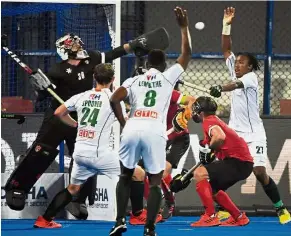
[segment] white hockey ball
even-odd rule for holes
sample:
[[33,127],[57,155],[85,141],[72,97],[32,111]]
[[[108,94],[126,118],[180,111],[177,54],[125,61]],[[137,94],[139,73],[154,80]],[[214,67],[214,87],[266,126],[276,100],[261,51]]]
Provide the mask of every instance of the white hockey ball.
[[205,26],[206,25],[202,22],[198,22],[195,24],[195,28],[198,30],[203,30]]

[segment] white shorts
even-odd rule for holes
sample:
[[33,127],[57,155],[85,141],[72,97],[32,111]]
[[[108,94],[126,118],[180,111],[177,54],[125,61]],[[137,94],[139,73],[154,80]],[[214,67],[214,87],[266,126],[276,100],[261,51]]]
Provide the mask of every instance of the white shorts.
[[166,166],[166,139],[161,135],[155,134],[150,131],[134,130],[124,129],[121,137],[119,153],[120,159],[122,163],[126,168],[130,169],[134,169],[141,158],[143,159],[144,166],[146,171],[151,174],[157,174],[164,170]]
[[120,175],[120,166],[118,154],[115,152],[108,150],[109,151],[99,152],[98,157],[87,156],[73,155],[74,162],[71,174],[71,184],[80,185],[84,184],[88,179],[96,174],[105,175],[112,179],[116,178],[116,176]]
[[247,133],[237,132],[237,134],[245,140],[247,144],[251,155],[254,159],[254,167],[259,166],[266,167],[267,157],[267,142],[265,138],[261,139],[261,141],[258,137],[260,136],[255,136],[255,138],[252,138],[249,133]]

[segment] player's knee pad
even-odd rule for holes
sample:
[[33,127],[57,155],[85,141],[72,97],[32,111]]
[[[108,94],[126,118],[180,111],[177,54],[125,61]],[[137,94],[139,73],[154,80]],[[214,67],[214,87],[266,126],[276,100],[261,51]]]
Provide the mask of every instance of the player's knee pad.
[[[38,179],[46,170],[51,164],[53,162],[59,151],[45,144],[39,143],[35,143],[26,155],[22,162],[19,165],[13,172],[9,178],[4,188],[6,192],[6,198],[8,206],[12,209],[20,210],[24,208],[25,200],[26,195],[37,181]],[[21,209],[21,202],[23,205]]]

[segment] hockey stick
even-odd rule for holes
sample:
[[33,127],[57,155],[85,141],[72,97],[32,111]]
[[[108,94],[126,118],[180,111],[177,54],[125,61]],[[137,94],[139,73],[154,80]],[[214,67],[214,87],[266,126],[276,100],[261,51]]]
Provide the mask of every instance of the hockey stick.
[[197,168],[201,166],[201,162],[198,162],[197,164],[193,166],[189,171],[188,169],[188,172],[184,175],[183,176],[181,179],[182,182],[189,176],[193,173],[193,171],[197,169]]
[[190,87],[199,91],[205,92],[205,93],[209,94],[209,89],[196,85],[186,81],[179,80],[178,83],[186,86]]
[[[16,54],[11,51],[7,46],[7,42],[6,44],[7,38],[7,34],[6,36],[5,34],[1,36],[1,45],[2,47],[11,58],[16,61],[18,65],[19,65],[30,75],[34,74],[33,73],[33,70],[18,58]],[[62,104],[65,102],[50,88],[48,86],[46,89],[56,100]],[[45,74],[39,69],[37,70],[48,82],[49,80]]]
[[17,124],[19,124],[19,125],[24,123],[26,118],[25,116],[16,114],[8,113],[1,113],[1,119],[18,119]]
[[172,183],[171,181],[170,187],[171,191],[176,193],[179,192],[188,187],[189,183],[190,184],[193,177],[193,171],[197,169],[197,168],[201,166],[201,162],[198,162],[198,163],[185,173],[186,170],[183,169],[181,173],[182,174],[179,174],[174,177]]

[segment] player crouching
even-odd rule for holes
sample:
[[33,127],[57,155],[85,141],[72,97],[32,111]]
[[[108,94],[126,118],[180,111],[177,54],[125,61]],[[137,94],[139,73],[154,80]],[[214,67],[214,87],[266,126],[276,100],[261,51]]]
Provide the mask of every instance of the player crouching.
[[[243,226],[248,224],[249,220],[247,216],[237,208],[225,191],[239,181],[244,180],[252,173],[253,163],[253,159],[251,156],[246,142],[241,138],[221,120],[215,114],[217,108],[217,104],[211,97],[198,97],[193,106],[193,118],[196,123],[202,122],[204,136],[204,140],[200,141],[200,160],[203,165],[197,168],[193,173],[195,181],[196,190],[205,208],[205,213],[201,216],[200,220],[191,224],[194,227],[217,226]],[[221,223],[215,211],[214,201],[219,204],[231,214],[230,218]],[[213,162],[216,157],[218,161]]]

